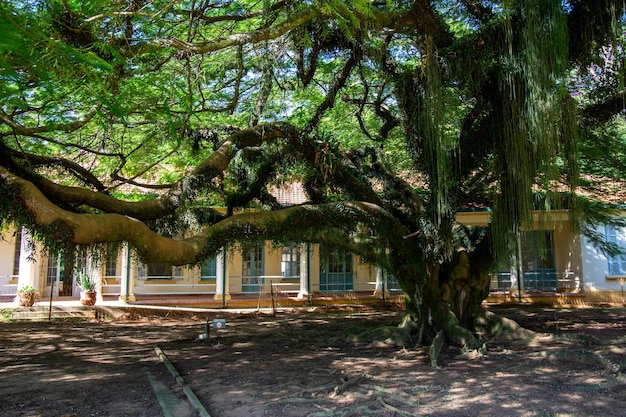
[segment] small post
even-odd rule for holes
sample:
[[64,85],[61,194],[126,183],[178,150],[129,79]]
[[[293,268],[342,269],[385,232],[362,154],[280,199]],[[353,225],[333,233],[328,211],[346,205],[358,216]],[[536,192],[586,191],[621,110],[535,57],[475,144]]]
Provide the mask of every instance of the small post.
[[523,278],[522,257],[522,248],[521,241],[520,232],[521,231],[517,230],[516,235],[516,247],[517,251],[516,258],[517,280],[518,294],[518,303],[522,303],[523,299],[522,298],[522,282]]
[[384,305],[386,302],[386,298],[385,294],[386,290],[387,272],[385,268],[382,273],[383,274],[382,279],[382,301]]
[[259,294],[258,295],[257,312],[260,311],[261,302],[262,294],[264,290],[263,285],[264,283],[260,277],[258,278],[251,278],[254,280],[258,283]]
[[274,318],[276,315],[276,303],[275,296],[273,288],[273,283],[271,279],[270,282],[270,289],[272,304],[272,313]]
[[49,307],[48,322],[51,322],[52,308],[53,293],[54,285],[54,279],[51,280],[51,285],[49,303]]
[[226,320],[224,319],[213,319],[213,328],[217,329],[217,345],[220,345],[220,330],[226,327]]

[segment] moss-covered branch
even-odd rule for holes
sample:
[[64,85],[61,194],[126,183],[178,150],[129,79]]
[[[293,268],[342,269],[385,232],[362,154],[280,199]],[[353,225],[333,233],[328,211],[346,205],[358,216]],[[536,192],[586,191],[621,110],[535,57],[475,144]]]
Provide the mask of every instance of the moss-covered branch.
[[[153,231],[145,224],[136,219],[118,214],[102,214],[76,213],[64,210],[51,202],[33,183],[18,177],[0,166],[0,176],[5,193],[14,196],[14,210],[21,209],[28,218],[32,227],[41,229],[55,226],[67,231],[66,239],[73,244],[84,245],[93,245],[101,243],[126,241],[136,248],[142,258],[147,261],[169,262],[178,265],[195,263],[217,251],[220,247],[248,240],[263,240],[329,242],[347,242],[346,238],[354,234],[358,226],[387,215],[383,209],[373,204],[361,202],[346,202],[298,206],[270,212],[242,212],[227,218],[191,237],[178,239],[164,237]],[[18,218],[20,213],[4,213],[8,217]],[[358,240],[352,240],[353,249],[358,251]],[[362,241],[363,246],[371,246],[370,242]]]

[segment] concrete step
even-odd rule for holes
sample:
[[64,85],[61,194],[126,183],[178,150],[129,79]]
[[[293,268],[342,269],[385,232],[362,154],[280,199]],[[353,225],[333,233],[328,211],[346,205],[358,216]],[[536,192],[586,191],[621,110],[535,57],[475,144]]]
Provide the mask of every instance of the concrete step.
[[46,320],[49,318],[55,319],[76,318],[96,318],[96,308],[89,306],[80,306],[64,307],[52,306],[51,312],[49,306],[34,306],[32,307],[20,307],[14,310],[11,314],[11,320]]

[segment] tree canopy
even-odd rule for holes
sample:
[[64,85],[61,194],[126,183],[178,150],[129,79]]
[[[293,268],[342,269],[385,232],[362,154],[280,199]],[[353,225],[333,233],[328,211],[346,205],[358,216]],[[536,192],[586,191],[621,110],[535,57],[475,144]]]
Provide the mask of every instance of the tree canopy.
[[[0,7],[0,188],[0,210],[5,221],[24,226],[56,249],[128,241],[145,261],[194,264],[235,242],[262,239],[284,242],[320,242],[345,247],[389,269],[401,282],[415,320],[423,324],[434,312],[426,300],[439,297],[428,282],[435,282],[441,267],[455,258],[455,246],[473,248],[472,264],[486,270],[498,256],[508,253],[511,241],[537,204],[537,186],[542,190],[544,208],[558,203],[564,182],[569,188],[567,207],[575,206],[574,192],[581,168],[619,177],[623,172],[624,155],[608,160],[602,146],[623,145],[623,4],[614,0],[588,0],[294,1],[47,1],[4,1]],[[307,204],[283,208],[272,196],[270,187],[293,181],[302,182],[310,199]],[[466,230],[454,222],[456,212],[466,207],[492,208],[494,218],[487,230]],[[440,314],[439,327],[445,327],[447,313]]]

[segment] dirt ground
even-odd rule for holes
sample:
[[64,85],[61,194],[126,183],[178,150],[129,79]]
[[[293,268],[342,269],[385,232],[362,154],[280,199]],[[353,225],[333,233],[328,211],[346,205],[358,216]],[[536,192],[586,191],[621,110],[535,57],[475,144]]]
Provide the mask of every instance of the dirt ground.
[[[337,310],[293,311],[270,314],[232,315],[224,311],[209,313],[172,313],[164,317],[141,311],[118,319],[95,321],[14,322],[0,323],[0,417],[78,416],[183,417],[200,415],[187,398],[190,391],[212,417],[311,416],[543,416],[626,416],[626,378],[621,374],[626,368],[626,309],[502,308],[497,311],[542,334],[526,341],[489,337],[486,353],[464,352],[455,347],[444,347],[440,370],[427,366],[427,348],[404,347],[385,342],[369,343],[356,337],[371,329],[398,323],[402,311],[348,308]],[[198,340],[208,318],[226,318],[226,328],[218,333],[212,329],[208,340]],[[166,365],[168,360],[181,376],[179,385]],[[157,355],[158,348],[165,354],[165,362]]]

